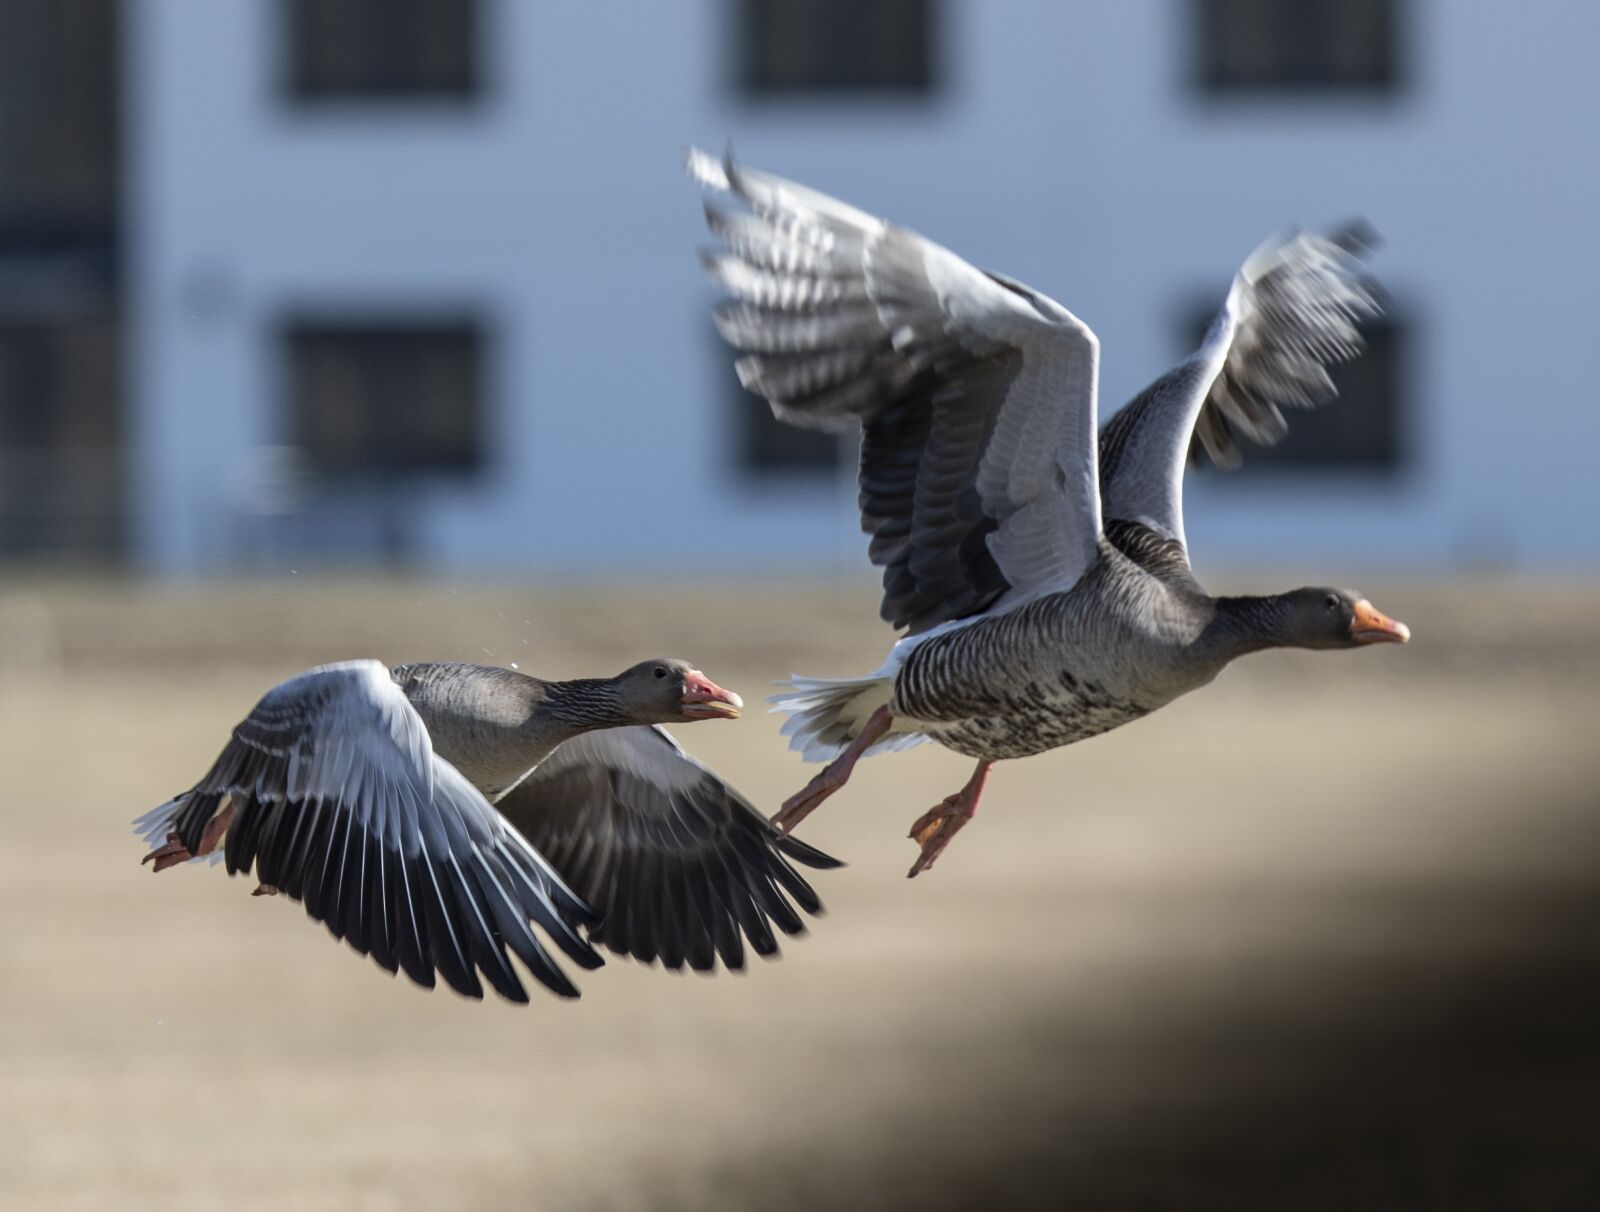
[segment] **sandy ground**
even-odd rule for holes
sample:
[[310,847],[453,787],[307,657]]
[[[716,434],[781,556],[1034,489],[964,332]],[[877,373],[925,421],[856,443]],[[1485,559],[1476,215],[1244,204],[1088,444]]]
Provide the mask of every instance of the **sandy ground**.
[[[1376,591],[1374,597],[1418,634],[1407,650],[1258,656],[1167,712],[1089,744],[998,769],[983,812],[930,875],[908,883],[908,822],[966,778],[966,762],[932,748],[870,762],[804,833],[851,864],[816,880],[830,912],[781,959],[740,976],[679,977],[617,961],[586,977],[580,1003],[480,1004],[408,987],[335,944],[292,903],[255,899],[216,869],[149,875],[126,820],[195,779],[260,690],[314,661],[349,656],[477,658],[554,674],[611,671],[645,655],[686,655],[751,699],[785,671],[850,672],[875,662],[885,641],[867,585],[550,592],[385,584],[162,589],[84,580],[0,591],[0,1205],[22,1209],[620,1209],[944,1207],[1427,1209],[1600,1208],[1600,728],[1600,588],[1465,582]],[[681,739],[759,802],[773,806],[807,775],[763,714],[680,730]]]

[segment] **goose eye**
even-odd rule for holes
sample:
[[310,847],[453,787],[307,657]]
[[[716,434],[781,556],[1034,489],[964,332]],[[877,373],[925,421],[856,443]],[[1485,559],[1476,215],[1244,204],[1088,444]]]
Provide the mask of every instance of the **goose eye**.
[[1325,606],[1331,610],[1337,609],[1341,604],[1338,596],[1334,594],[1330,594],[1325,597]]
[[659,679],[667,676],[668,670],[662,666],[656,666],[653,671],[654,676]]

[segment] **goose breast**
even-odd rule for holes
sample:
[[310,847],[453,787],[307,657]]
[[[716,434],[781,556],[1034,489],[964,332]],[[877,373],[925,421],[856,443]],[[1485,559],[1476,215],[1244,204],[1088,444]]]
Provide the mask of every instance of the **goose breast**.
[[1099,566],[1069,591],[1046,595],[1001,614],[981,617],[913,645],[896,675],[891,709],[943,744],[967,756],[990,761],[1027,756],[1097,735],[1143,716],[1213,678],[1217,671],[1196,644],[1205,627],[1204,611],[1198,602],[1133,567],[1120,553],[1107,550]]

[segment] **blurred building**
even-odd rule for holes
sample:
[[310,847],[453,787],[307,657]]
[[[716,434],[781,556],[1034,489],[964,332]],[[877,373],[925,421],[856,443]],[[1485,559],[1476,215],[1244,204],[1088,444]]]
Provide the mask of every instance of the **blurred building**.
[[742,156],[891,216],[1063,300],[1102,337],[1104,416],[1192,342],[1239,261],[1268,232],[1366,215],[1387,239],[1377,263],[1395,304],[1335,408],[1297,420],[1291,440],[1234,476],[1199,475],[1190,498],[1198,557],[1223,562],[1588,563],[1600,555],[1600,492],[1592,467],[1600,420],[1579,355],[1592,342],[1600,161],[1593,153],[1600,10],[1588,0],[1533,0],[1514,6],[1411,0],[1155,0],[1116,4],[1043,0],[719,0],[584,6],[487,0],[0,0],[0,553],[120,558],[161,574],[389,563],[506,572],[812,567],[859,558],[846,449],[775,425],[738,387],[706,317],[712,293],[695,268],[701,208],[678,163],[685,143],[734,144]]

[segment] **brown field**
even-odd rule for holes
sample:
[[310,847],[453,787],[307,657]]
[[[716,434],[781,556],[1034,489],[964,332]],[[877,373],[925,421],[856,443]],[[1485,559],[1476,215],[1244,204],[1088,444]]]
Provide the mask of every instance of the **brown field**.
[[[787,670],[848,673],[877,661],[888,634],[873,621],[871,585],[560,592],[393,582],[179,590],[88,579],[0,589],[0,1203],[19,1209],[747,1209],[1037,1207],[1172,1209],[1600,1208],[1600,587],[1457,582],[1395,590],[1366,577],[1377,602],[1414,627],[1409,649],[1258,656],[1164,713],[1089,744],[997,770],[984,811],[929,876],[907,882],[909,820],[964,780],[966,762],[932,748],[870,762],[803,834],[851,864],[816,881],[830,909],[809,936],[743,976],[677,977],[616,960],[586,978],[581,1002],[514,1006],[415,990],[336,945],[291,902],[255,899],[216,869],[149,875],[126,821],[201,774],[234,722],[270,683],[316,661],[359,655],[514,662],[542,674],[611,671],[645,655],[686,655],[750,699]],[[684,742],[759,802],[772,807],[807,775],[762,713],[678,732]]]

